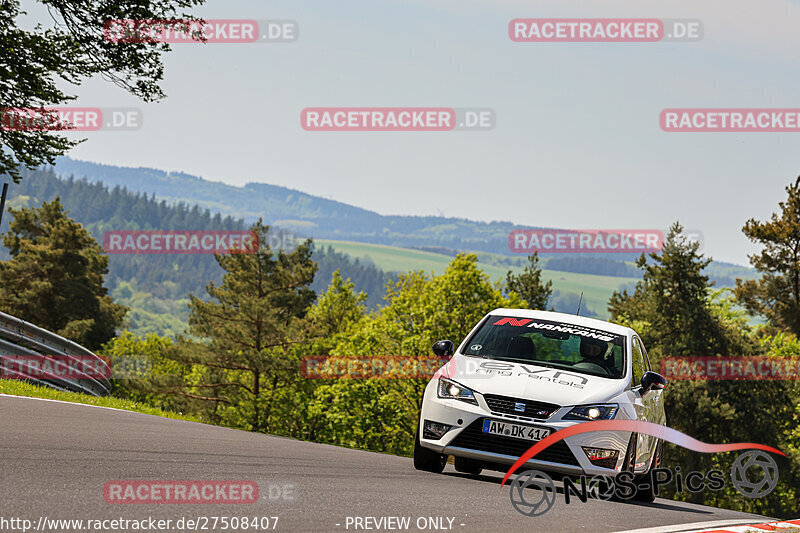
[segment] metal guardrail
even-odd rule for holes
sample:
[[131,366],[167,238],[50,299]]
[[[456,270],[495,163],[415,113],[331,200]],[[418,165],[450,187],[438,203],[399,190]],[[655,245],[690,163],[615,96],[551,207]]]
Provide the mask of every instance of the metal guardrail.
[[[5,374],[59,390],[79,392],[96,396],[105,396],[110,393],[111,385],[106,376],[111,376],[111,369],[104,360],[89,350],[74,342],[13,316],[0,312],[0,367]],[[18,358],[40,358],[44,362],[56,355],[73,369],[68,376],[56,376],[40,379],[28,374],[22,375],[12,367]],[[83,366],[87,360],[91,362],[93,367],[101,372],[86,373],[75,369]]]

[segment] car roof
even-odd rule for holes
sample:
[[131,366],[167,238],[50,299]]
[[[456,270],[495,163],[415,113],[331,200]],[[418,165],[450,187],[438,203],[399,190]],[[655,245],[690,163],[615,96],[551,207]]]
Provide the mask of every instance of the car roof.
[[527,318],[556,321],[572,325],[580,326],[602,330],[621,335],[631,336],[636,334],[633,329],[597,319],[563,313],[537,310],[521,309],[498,308],[488,313],[491,315],[504,315]]

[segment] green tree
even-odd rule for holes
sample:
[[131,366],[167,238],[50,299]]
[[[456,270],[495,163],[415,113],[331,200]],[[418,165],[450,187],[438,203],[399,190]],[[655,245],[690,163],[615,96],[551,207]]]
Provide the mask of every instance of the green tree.
[[711,261],[698,253],[699,243],[690,241],[683,233],[683,228],[677,221],[670,229],[661,252],[641,255],[637,261],[637,266],[644,271],[643,278],[637,285],[633,294],[615,291],[610,300],[608,308],[613,321],[629,322],[634,319],[647,321],[647,327],[639,332],[647,345],[669,346],[669,355],[686,355],[697,356],[727,353],[726,338],[720,334],[720,327],[707,304],[709,292],[713,284],[703,272]]
[[[400,275],[398,280],[387,287],[387,305],[376,312],[359,320],[336,337],[337,343],[330,353],[342,356],[399,356],[410,357],[431,355],[431,344],[438,340],[449,339],[458,344],[487,312],[500,307],[519,308],[525,305],[515,292],[505,298],[480,269],[475,255],[458,254],[442,275],[430,277],[419,271]],[[310,410],[315,417],[318,439],[329,443],[397,454],[411,454],[423,392],[428,379],[339,379],[325,381],[316,389]]]
[[217,416],[223,424],[259,431],[269,431],[275,392],[284,387],[290,387],[298,377],[296,359],[291,357],[290,347],[302,341],[303,319],[316,295],[309,288],[317,267],[311,259],[311,240],[307,241],[288,253],[282,250],[275,252],[269,246],[269,228],[259,220],[252,229],[259,243],[247,253],[216,254],[216,260],[225,272],[221,284],[209,283],[206,289],[210,298],[207,302],[190,294],[190,333],[204,342],[182,341],[178,357],[182,362],[194,364],[189,389],[180,392],[186,396],[207,402],[213,411],[209,416]]
[[151,333],[141,338],[128,331],[124,331],[105,345],[98,352],[109,364],[112,369],[112,395],[139,401],[165,410],[185,411],[189,409],[183,396],[157,394],[156,383],[163,383],[165,379],[170,382],[180,381],[181,376],[187,373],[188,368],[179,364],[167,357],[168,351],[174,348],[173,340]]
[[9,209],[13,217],[9,232],[4,235],[4,243],[12,258],[8,261],[0,263],[0,310],[23,319],[68,338],[91,349],[97,349],[116,335],[114,331],[122,325],[127,308],[113,302],[104,286],[104,277],[108,269],[108,259],[100,246],[83,226],[71,219],[57,198],[50,203],[44,202],[40,208]]
[[[314,379],[301,379],[294,382],[294,387],[282,389],[275,394],[280,397],[273,411],[275,422],[274,426],[282,428],[282,434],[313,441],[336,442],[331,436],[335,433],[331,415],[331,403],[341,406],[343,411],[366,409],[371,401],[369,394],[358,394],[357,389],[333,389],[324,392],[325,382]],[[358,323],[365,318],[365,305],[366,295],[362,292],[356,293],[354,283],[348,278],[344,280],[337,269],[333,274],[326,291],[321,294],[306,316],[304,336],[307,342],[295,345],[293,351],[297,358],[328,355],[352,331],[358,328]],[[359,397],[350,407],[344,407],[344,403],[354,399],[353,394]],[[354,427],[348,438],[352,439],[358,429]],[[349,442],[350,447],[357,447],[354,442]],[[317,392],[321,385],[323,391]]]
[[333,272],[327,291],[320,296],[314,306],[309,310],[308,317],[313,326],[308,339],[316,343],[318,349],[313,351],[318,355],[328,354],[328,348],[335,339],[335,335],[348,330],[364,316],[366,311],[364,303],[368,297],[363,291],[355,294],[355,285],[349,278],[345,280],[338,269]]
[[[32,28],[23,28],[19,19],[26,13],[20,9],[20,0],[0,0],[0,91],[3,108],[41,109],[73,101],[75,96],[64,91],[65,84],[78,85],[88,78],[99,74],[144,101],[153,101],[165,96],[159,85],[163,77],[162,54],[171,48],[165,44],[139,42],[119,44],[106,39],[103,32],[106,23],[113,20],[132,19],[165,20],[194,18],[183,10],[202,4],[205,0],[118,0],[111,2],[95,0],[75,0],[71,1],[37,0],[48,9],[53,22],[48,29],[39,24]],[[77,143],[55,132],[24,128],[0,128],[0,175],[9,173],[16,182],[20,179],[19,164],[32,169],[45,163],[54,164],[54,157],[63,154]]]
[[546,310],[548,302],[553,292],[552,285],[552,281],[542,282],[541,275],[541,269],[538,265],[539,262],[538,253],[536,252],[528,257],[529,263],[520,274],[513,274],[511,270],[508,271],[506,277],[506,291],[518,293],[529,309],[540,310]]
[[[608,305],[613,321],[632,327],[640,334],[648,350],[650,361],[657,372],[659,361],[666,356],[724,356],[755,355],[757,348],[742,313],[734,309],[731,299],[722,299],[712,293],[712,284],[702,272],[710,260],[697,253],[698,243],[691,243],[682,233],[682,227],[676,223],[671,228],[660,253],[651,254],[649,263],[643,255],[636,264],[645,271],[633,294],[615,292]],[[792,397],[788,386],[781,382],[727,381],[678,381],[669,384],[665,392],[665,408],[669,425],[701,441],[717,443],[756,441],[779,448],[786,424],[793,415]],[[786,508],[779,493],[747,502],[731,489],[717,493],[709,491],[686,494],[670,494],[675,498],[742,510],[778,514]],[[701,454],[672,445],[664,445],[665,464],[669,467],[680,466],[683,472],[698,470],[707,472],[714,467],[729,471],[733,457],[729,455]]]
[[752,313],[764,316],[777,328],[800,335],[800,176],[795,183],[786,187],[787,200],[779,203],[780,213],[774,213],[769,221],[763,223],[751,218],[746,223],[741,231],[752,241],[760,244],[763,248],[761,252],[750,256],[750,262],[761,275],[759,280],[737,280],[735,293],[739,301]]

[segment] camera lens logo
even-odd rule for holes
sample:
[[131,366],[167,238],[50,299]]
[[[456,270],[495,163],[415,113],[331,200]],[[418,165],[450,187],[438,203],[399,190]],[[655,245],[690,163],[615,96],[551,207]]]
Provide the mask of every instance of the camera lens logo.
[[778,479],[778,466],[774,459],[765,453],[757,450],[753,450],[740,454],[734,462],[731,469],[731,480],[738,492],[749,498],[759,498],[767,495],[773,491],[777,485]]
[[[519,513],[531,517],[541,516],[550,510],[555,502],[556,488],[552,479],[545,473],[535,470],[528,470],[516,476],[510,485],[510,498],[512,505]],[[524,491],[529,487],[536,487],[539,491]]]

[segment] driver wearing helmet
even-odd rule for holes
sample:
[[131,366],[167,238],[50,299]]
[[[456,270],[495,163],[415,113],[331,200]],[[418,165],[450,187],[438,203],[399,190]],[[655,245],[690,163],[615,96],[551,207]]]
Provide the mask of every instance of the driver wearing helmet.
[[607,374],[611,374],[611,370],[608,366],[608,362],[606,356],[610,344],[606,342],[581,337],[579,350],[582,360],[574,366],[577,367],[597,371]]

